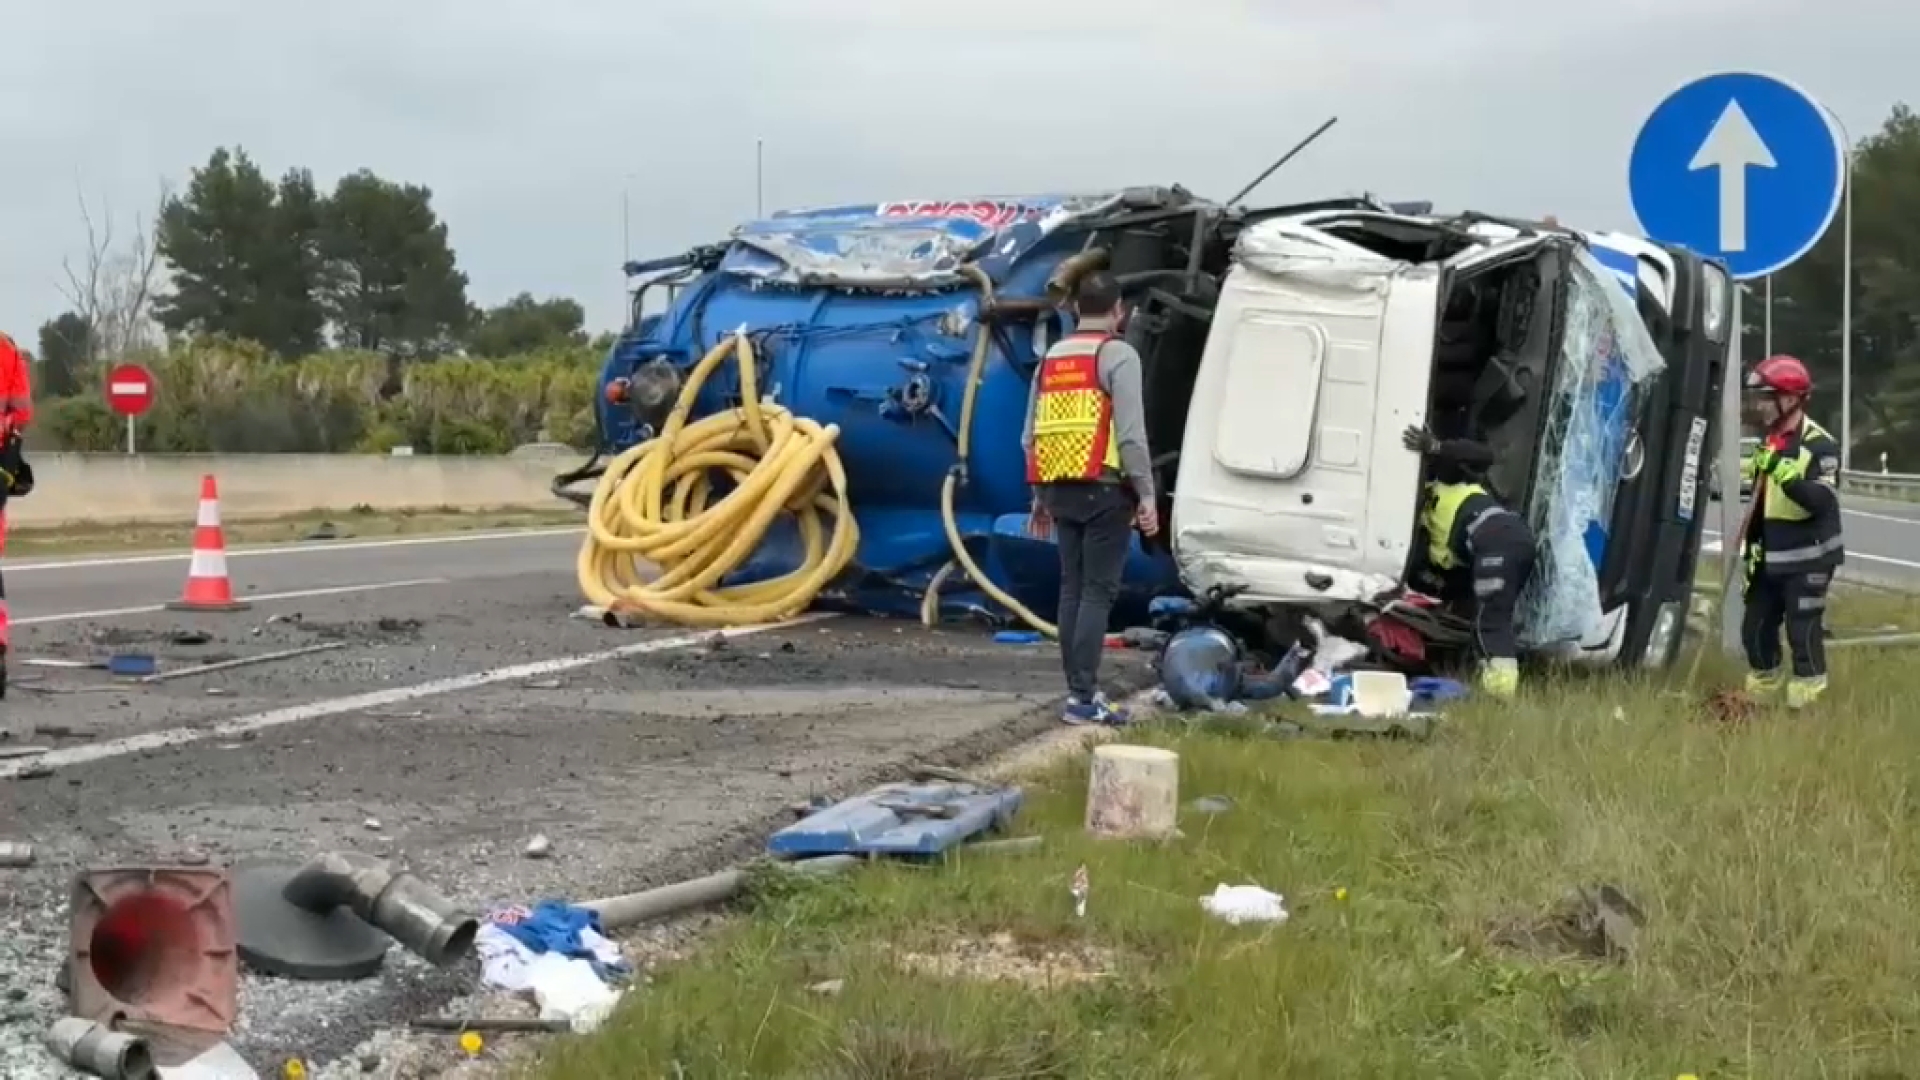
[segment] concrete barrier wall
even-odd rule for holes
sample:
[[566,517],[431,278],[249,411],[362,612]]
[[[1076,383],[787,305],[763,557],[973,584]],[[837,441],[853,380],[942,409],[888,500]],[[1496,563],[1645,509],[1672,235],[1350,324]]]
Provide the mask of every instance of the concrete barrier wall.
[[270,517],[314,511],[347,511],[359,505],[381,510],[452,508],[551,508],[563,505],[549,490],[553,476],[579,462],[575,455],[545,454],[496,457],[336,455],[163,455],[49,454],[32,456],[36,485],[32,494],[7,505],[8,519],[14,527],[47,527],[79,522],[168,522],[192,524],[203,475],[215,475],[223,516],[228,519]]

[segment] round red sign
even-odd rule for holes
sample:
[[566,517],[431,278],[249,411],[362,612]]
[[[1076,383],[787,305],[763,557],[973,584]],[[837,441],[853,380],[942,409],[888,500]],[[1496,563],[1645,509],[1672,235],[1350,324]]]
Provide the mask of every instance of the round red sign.
[[106,399],[110,408],[118,415],[132,417],[144,414],[152,406],[155,395],[155,386],[151,374],[142,366],[135,364],[124,364],[116,367],[109,373],[106,388]]

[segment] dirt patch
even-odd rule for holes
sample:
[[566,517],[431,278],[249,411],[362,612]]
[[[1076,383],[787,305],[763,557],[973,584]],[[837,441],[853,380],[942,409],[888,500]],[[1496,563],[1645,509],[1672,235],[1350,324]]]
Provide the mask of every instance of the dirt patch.
[[896,956],[895,963],[907,971],[936,978],[1018,983],[1035,989],[1049,989],[1100,981],[1114,976],[1118,968],[1118,953],[1091,945],[1044,945],[1020,942],[1011,934],[1000,932],[981,938],[965,938],[936,953],[908,952]]
[[1704,721],[1720,728],[1733,729],[1744,727],[1755,718],[1759,710],[1758,703],[1750,696],[1738,690],[1720,690],[1708,697],[1702,706],[1700,716]]

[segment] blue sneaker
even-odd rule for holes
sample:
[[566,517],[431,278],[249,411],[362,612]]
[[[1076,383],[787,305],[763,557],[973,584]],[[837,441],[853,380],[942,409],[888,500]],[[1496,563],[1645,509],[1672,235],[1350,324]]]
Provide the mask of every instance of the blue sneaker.
[[1096,694],[1090,702],[1070,696],[1064,706],[1062,718],[1064,723],[1071,726],[1098,725],[1116,727],[1123,726],[1128,723],[1129,715],[1126,711],[1113,706],[1103,694]]

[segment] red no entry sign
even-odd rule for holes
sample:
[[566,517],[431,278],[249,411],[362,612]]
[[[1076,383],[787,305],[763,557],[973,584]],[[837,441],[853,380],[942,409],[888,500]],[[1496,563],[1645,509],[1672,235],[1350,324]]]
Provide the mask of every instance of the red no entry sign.
[[144,414],[154,404],[155,386],[151,374],[142,366],[135,364],[124,364],[114,368],[109,374],[106,389],[106,399],[109,406],[116,414],[126,417],[134,417]]

